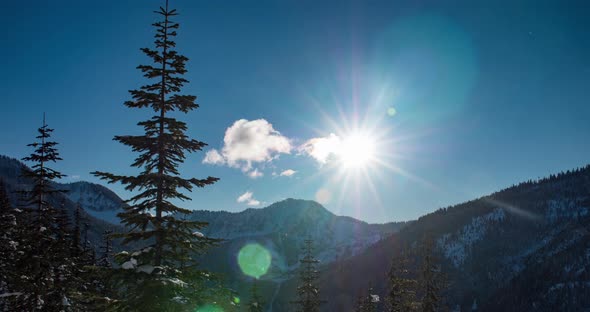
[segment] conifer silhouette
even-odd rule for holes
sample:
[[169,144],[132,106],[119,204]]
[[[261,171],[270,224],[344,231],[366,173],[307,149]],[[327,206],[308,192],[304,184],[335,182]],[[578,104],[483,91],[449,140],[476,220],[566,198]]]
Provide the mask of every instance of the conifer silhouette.
[[115,140],[129,147],[139,154],[131,166],[142,169],[138,175],[128,176],[98,171],[93,174],[111,183],[122,183],[126,190],[140,192],[126,201],[129,205],[119,215],[123,224],[132,230],[121,235],[124,244],[135,242],[150,246],[130,254],[118,254],[115,259],[121,267],[118,271],[118,279],[121,298],[117,303],[122,307],[133,307],[142,311],[153,311],[174,310],[201,300],[202,295],[209,287],[202,286],[209,278],[210,274],[198,271],[192,255],[205,252],[207,248],[215,244],[217,240],[193,233],[206,226],[206,222],[187,220],[181,217],[190,213],[189,209],[177,206],[175,202],[191,199],[183,192],[190,192],[195,187],[201,188],[216,182],[219,178],[209,177],[202,179],[181,177],[178,166],[185,160],[186,153],[201,151],[206,144],[186,136],[187,124],[171,116],[173,112],[187,113],[197,108],[196,96],[180,94],[182,87],[188,82],[183,76],[187,71],[185,67],[188,58],[175,51],[176,44],[173,40],[180,25],[171,19],[178,15],[176,10],[170,9],[166,0],[166,5],[155,12],[163,19],[152,24],[156,28],[155,48],[142,48],[143,53],[151,59],[151,64],[138,66],[146,78],[155,81],[130,92],[132,100],[125,102],[126,107],[140,109],[145,108],[155,112],[152,118],[138,123],[144,130],[143,135],[115,135]]

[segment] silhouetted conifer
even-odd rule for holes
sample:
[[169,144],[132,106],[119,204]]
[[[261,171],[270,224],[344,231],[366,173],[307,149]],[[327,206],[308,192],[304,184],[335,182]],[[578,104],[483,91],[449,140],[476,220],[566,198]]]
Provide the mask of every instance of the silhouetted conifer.
[[417,281],[411,276],[410,269],[410,259],[407,251],[401,251],[399,256],[394,257],[388,276],[389,282],[389,291],[387,294],[387,311],[392,312],[403,312],[414,311],[418,305],[416,301],[416,295]]
[[250,299],[247,305],[248,312],[261,312],[265,311],[264,306],[265,303],[263,302],[261,297],[258,292],[257,282],[255,279],[252,284],[251,290]]
[[83,247],[81,239],[82,232],[81,228],[82,224],[82,217],[81,215],[82,207],[80,203],[76,203],[76,208],[74,212],[74,222],[72,232],[72,251],[73,255],[77,257],[81,255],[83,250],[82,246]]
[[56,194],[65,192],[64,190],[54,189],[52,185],[53,180],[65,177],[61,173],[48,167],[49,163],[55,162],[61,159],[56,148],[57,143],[49,140],[53,131],[46,125],[44,116],[42,127],[38,129],[37,141],[28,145],[34,148],[34,152],[22,160],[32,162],[31,170],[23,171],[23,176],[31,180],[33,184],[32,190],[19,190],[26,198],[26,206],[29,210],[26,231],[22,236],[22,250],[21,258],[27,261],[19,261],[19,270],[22,274],[14,290],[22,294],[18,298],[18,309],[25,311],[43,310],[47,311],[60,310],[67,311],[70,305],[68,296],[61,292],[62,288],[58,286],[62,281],[57,279],[63,267],[63,241],[58,223],[59,212],[52,203],[56,200]]
[[103,233],[103,244],[100,246],[101,256],[98,258],[97,265],[102,267],[109,268],[111,267],[112,249],[112,241],[111,236],[113,232],[113,231],[109,230],[105,230]]
[[191,258],[194,254],[203,253],[210,246],[215,244],[216,240],[192,233],[206,226],[206,222],[184,220],[178,216],[189,214],[191,210],[176,206],[172,201],[191,200],[183,192],[215,183],[219,178],[209,177],[202,179],[180,177],[178,166],[184,161],[186,153],[199,151],[207,144],[187,137],[187,124],[171,116],[173,112],[187,113],[197,108],[196,96],[179,94],[184,84],[188,82],[183,76],[186,72],[185,64],[188,59],[176,52],[174,40],[179,24],[171,20],[178,12],[169,8],[166,0],[166,6],[155,12],[163,19],[153,24],[156,29],[155,49],[146,48],[140,49],[152,60],[152,64],[138,66],[146,78],[153,79],[154,83],[143,86],[139,89],[130,91],[133,99],[124,103],[129,108],[147,108],[153,110],[155,114],[152,118],[138,123],[144,130],[144,135],[133,135],[115,136],[114,140],[126,145],[139,154],[131,166],[143,169],[137,176],[126,176],[103,172],[94,172],[95,175],[111,183],[122,183],[127,191],[140,191],[127,201],[128,205],[119,215],[123,224],[133,230],[121,235],[123,243],[138,242],[149,246],[133,253],[120,253],[114,257],[120,267],[116,269],[114,279],[117,283],[118,300],[115,305],[123,310],[131,308],[143,311],[179,311],[196,303],[207,301],[206,292],[213,288],[203,286],[210,278],[208,273],[197,270],[196,264]]
[[304,255],[302,259],[300,259],[300,281],[297,290],[297,300],[290,302],[296,306],[296,311],[303,312],[318,312],[320,305],[326,303],[326,301],[320,299],[320,292],[317,284],[317,280],[319,277],[319,272],[317,269],[317,265],[319,264],[319,260],[315,259],[313,255],[314,248],[313,247],[313,242],[311,239],[307,239],[303,248]]
[[15,287],[15,283],[18,278],[18,273],[15,261],[19,258],[19,243],[17,217],[18,210],[13,209],[4,184],[3,180],[0,178],[0,293],[2,296],[0,299],[0,311],[8,311],[13,310],[13,303],[17,295],[13,290]]
[[420,287],[423,295],[421,305],[421,312],[436,312],[440,310],[443,305],[441,294],[442,291],[445,286],[444,278],[441,270],[441,266],[437,258],[434,253],[434,242],[432,238],[427,236],[423,239],[421,248],[422,260],[422,265],[420,279]]

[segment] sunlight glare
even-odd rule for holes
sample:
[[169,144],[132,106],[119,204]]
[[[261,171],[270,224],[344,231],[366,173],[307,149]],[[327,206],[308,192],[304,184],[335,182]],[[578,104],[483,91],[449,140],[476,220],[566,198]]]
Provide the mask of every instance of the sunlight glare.
[[375,152],[376,144],[374,139],[369,135],[358,133],[354,133],[343,139],[338,155],[345,169],[354,168],[364,168],[370,165],[375,156]]

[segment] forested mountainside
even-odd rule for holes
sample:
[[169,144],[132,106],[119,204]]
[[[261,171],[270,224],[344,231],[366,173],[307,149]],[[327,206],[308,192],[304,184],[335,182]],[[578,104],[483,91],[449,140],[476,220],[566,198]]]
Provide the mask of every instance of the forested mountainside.
[[[50,202],[58,207],[63,204],[67,211],[72,216],[81,197],[82,197],[81,205],[83,209],[82,216],[84,223],[87,223],[87,236],[90,243],[96,250],[103,238],[104,230],[123,231],[122,227],[104,220],[99,216],[95,216],[101,211],[118,211],[117,206],[123,203],[121,199],[111,191],[102,186],[85,182],[76,182],[78,183],[66,184],[55,183],[55,188],[73,191],[62,194],[55,194],[50,197]],[[3,181],[8,195],[13,206],[17,208],[23,204],[16,191],[30,189],[32,186],[32,182],[29,178],[22,177],[23,170],[30,170],[28,167],[18,160],[6,156],[0,155],[0,177]],[[120,246],[115,242],[116,250]]]
[[369,224],[349,217],[337,216],[315,201],[291,199],[287,199],[260,209],[248,209],[239,213],[198,211],[192,214],[191,219],[206,221],[210,223],[203,233],[214,237],[227,239],[218,247],[210,250],[203,258],[203,265],[213,271],[226,273],[228,285],[244,294],[249,294],[252,281],[241,272],[236,257],[242,247],[250,243],[258,243],[271,253],[272,259],[268,273],[261,277],[258,283],[264,301],[280,312],[280,306],[271,305],[284,282],[299,275],[301,252],[305,239],[312,239],[316,252],[315,257],[325,264],[344,260],[363,252],[370,246],[396,232],[411,222],[396,222],[381,224]]
[[[312,238],[316,246],[316,257],[321,261],[320,290],[328,302],[321,308],[325,311],[352,311],[355,298],[369,288],[383,297],[388,289],[387,274],[392,260],[404,247],[416,249],[420,240],[427,235],[434,238],[436,251],[449,285],[444,295],[446,305],[453,311],[471,311],[474,307],[479,311],[578,311],[590,308],[590,213],[590,166],[534,181],[528,181],[478,199],[441,209],[408,223],[369,224],[348,217],[336,216],[314,201],[288,199],[260,209],[248,209],[239,213],[196,211],[190,215],[191,219],[210,222],[203,234],[225,240],[219,247],[211,249],[201,261],[205,267],[225,274],[229,287],[247,294],[250,281],[241,274],[236,263],[236,255],[241,247],[250,242],[260,243],[272,253],[271,269],[258,283],[271,311],[288,311],[295,290],[301,247],[305,238]],[[104,187],[86,182],[56,185],[71,191],[66,195],[52,200],[62,202],[71,213],[79,201],[88,213],[85,217],[89,225],[88,238],[96,246],[104,229],[122,229],[105,221],[105,213],[116,214],[124,203],[116,194]],[[17,160],[0,155],[0,173],[14,206],[20,204],[16,190],[28,187],[31,182],[19,175],[27,167]],[[380,309],[386,307],[382,299]]]
[[394,222],[382,224],[371,224],[348,217],[335,215],[315,201],[291,199],[286,199],[264,208],[256,209],[250,208],[238,213],[233,213],[222,211],[194,211],[190,219],[209,222],[209,226],[204,230],[204,234],[230,241],[238,241],[252,239],[257,239],[267,241],[270,249],[278,251],[281,256],[276,261],[287,267],[297,263],[299,250],[305,239],[312,239],[320,252],[316,257],[326,263],[338,259],[346,258],[358,253],[383,238],[397,231],[404,226],[406,222]]
[[[437,253],[442,262],[442,270],[447,276],[449,286],[445,296],[449,309],[469,312],[474,306],[480,311],[580,311],[589,309],[590,253],[588,234],[590,230],[590,165],[582,168],[534,181],[528,181],[478,199],[436,211],[420,218],[399,231],[369,247],[366,251],[349,259],[325,265],[322,270],[320,288],[329,302],[324,306],[324,311],[352,311],[353,300],[372,285],[375,292],[383,296],[387,289],[387,274],[393,257],[398,255],[402,247],[416,248],[418,242],[427,234],[435,239]],[[295,281],[289,281],[284,283],[276,300],[285,306],[294,290]]]

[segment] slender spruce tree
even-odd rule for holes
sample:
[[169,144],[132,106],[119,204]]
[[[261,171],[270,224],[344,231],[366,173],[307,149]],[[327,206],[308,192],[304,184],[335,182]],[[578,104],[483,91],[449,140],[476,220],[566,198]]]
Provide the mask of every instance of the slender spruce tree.
[[54,244],[52,251],[54,259],[53,271],[54,281],[51,290],[48,294],[49,302],[56,304],[60,311],[72,311],[76,307],[75,299],[79,285],[83,282],[80,276],[79,272],[82,268],[79,262],[80,260],[75,254],[72,247],[72,231],[70,222],[65,203],[65,198],[61,198],[60,203],[56,209],[55,222],[53,226]]
[[247,305],[248,312],[263,312],[264,310],[264,303],[259,293],[258,292],[257,280],[254,280],[252,284],[251,289],[250,299]]
[[318,312],[321,304],[327,303],[326,301],[320,299],[320,291],[317,282],[319,276],[319,272],[317,269],[317,265],[319,264],[319,260],[315,259],[313,255],[314,248],[313,247],[313,241],[309,238],[304,241],[305,245],[303,248],[304,255],[302,259],[300,259],[300,283],[297,289],[297,295],[298,299],[290,302],[296,306],[296,311],[301,312]]
[[407,249],[403,249],[399,255],[393,258],[391,267],[388,274],[389,286],[389,290],[387,294],[387,312],[404,312],[415,311],[418,304],[416,301],[416,290],[418,283],[416,279],[411,276],[410,269],[410,261]]
[[0,178],[0,295],[0,311],[9,311],[13,308],[12,303],[18,294],[13,292],[15,282],[18,278],[18,274],[17,267],[15,262],[18,258],[18,253],[20,245],[18,236],[17,211],[13,209],[5,187],[4,181]]
[[92,173],[110,183],[122,183],[126,190],[139,193],[127,200],[128,205],[119,215],[123,224],[132,230],[121,235],[124,244],[135,242],[150,246],[134,253],[120,253],[114,257],[119,265],[117,276],[119,296],[116,306],[123,311],[134,309],[144,311],[178,311],[201,302],[208,288],[202,285],[207,282],[209,274],[199,271],[191,256],[201,253],[218,241],[193,233],[206,226],[206,222],[186,220],[179,216],[190,214],[191,210],[177,206],[175,202],[191,199],[183,192],[190,192],[195,187],[201,188],[216,182],[219,178],[209,177],[202,179],[180,177],[179,166],[185,159],[185,154],[202,150],[206,143],[187,137],[187,124],[174,118],[172,114],[187,113],[197,108],[196,96],[180,94],[182,88],[188,81],[182,76],[187,72],[185,65],[189,58],[177,53],[174,40],[179,24],[171,19],[179,14],[167,4],[154,12],[162,18],[153,24],[156,30],[154,48],[142,48],[143,53],[151,59],[151,64],[138,66],[145,77],[153,82],[131,91],[132,100],[125,102],[126,107],[141,109],[145,108],[154,112],[153,118],[137,123],[144,129],[144,134],[115,136],[115,140],[127,146],[139,154],[131,166],[142,169],[136,176],[129,176],[97,171]]
[[26,199],[26,206],[28,210],[28,222],[26,234],[22,236],[23,250],[22,258],[28,260],[20,262],[19,271],[23,273],[15,290],[22,294],[19,296],[18,309],[26,311],[34,311],[38,310],[51,311],[68,310],[69,300],[60,287],[56,288],[56,283],[60,282],[56,278],[60,271],[63,261],[62,254],[64,240],[60,237],[60,228],[58,224],[59,212],[54,205],[58,194],[67,192],[53,187],[53,181],[65,176],[47,165],[61,160],[54,141],[50,141],[52,130],[46,123],[44,114],[43,125],[38,130],[37,141],[28,145],[34,149],[33,153],[22,159],[33,164],[30,170],[24,170],[22,175],[31,180],[33,185],[32,189],[20,190]]
[[421,312],[438,312],[443,306],[441,292],[445,286],[445,282],[440,263],[434,253],[434,241],[431,236],[427,236],[423,239],[421,248],[422,258],[421,274],[420,276],[419,285],[422,293]]
[[81,213],[83,209],[80,202],[76,203],[76,208],[74,212],[74,222],[72,232],[72,252],[74,256],[79,257],[82,253],[82,248],[81,233],[82,235],[81,226],[82,218]]
[[103,233],[103,243],[100,247],[101,255],[98,259],[97,261],[97,265],[106,268],[108,268],[112,267],[111,262],[113,249],[112,248],[112,240],[111,235],[112,237],[113,231],[111,230],[105,230]]
[[[112,230],[105,230],[103,233],[103,239],[102,243],[99,247],[100,255],[97,259],[92,258],[92,265],[87,265],[84,267],[85,273],[84,277],[86,282],[85,289],[82,294],[85,298],[86,311],[108,311],[110,308],[111,298],[115,297],[111,286],[112,266]],[[86,257],[90,262],[90,256]],[[90,254],[89,252],[85,252],[85,254]]]

